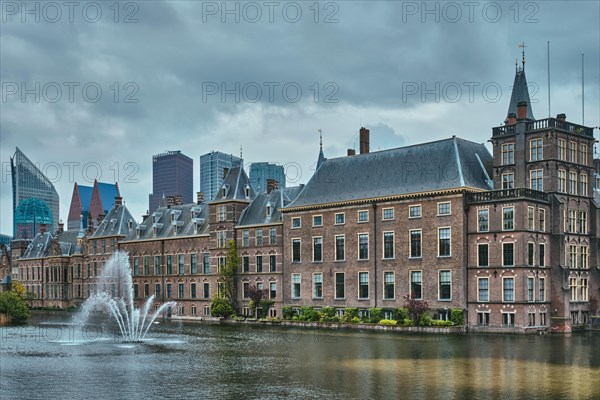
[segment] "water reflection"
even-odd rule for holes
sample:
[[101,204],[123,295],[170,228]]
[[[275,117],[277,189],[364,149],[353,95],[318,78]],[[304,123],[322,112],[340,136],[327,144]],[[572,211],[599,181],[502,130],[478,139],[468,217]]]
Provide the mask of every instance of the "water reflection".
[[[223,326],[161,322],[148,340],[140,344],[125,344],[111,336],[111,326],[95,327],[94,334],[70,331],[71,326],[59,324],[66,317],[58,316],[52,325],[34,324],[19,331],[0,329],[0,365],[1,373],[0,398],[32,398],[43,397],[72,398],[90,397],[99,398],[192,398],[341,399],[389,398],[398,399],[490,399],[536,398],[600,399],[600,337],[587,334],[568,337],[534,336],[443,336],[313,330],[247,325]],[[63,332],[47,331],[49,327]]]

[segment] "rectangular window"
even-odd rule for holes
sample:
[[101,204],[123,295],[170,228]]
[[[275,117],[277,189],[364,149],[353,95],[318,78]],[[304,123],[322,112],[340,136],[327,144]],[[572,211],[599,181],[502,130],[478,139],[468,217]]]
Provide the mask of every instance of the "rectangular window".
[[323,297],[322,286],[323,285],[322,278],[322,273],[314,273],[313,276],[313,299],[320,299]]
[[248,282],[243,282],[242,285],[242,291],[243,297],[244,299],[248,299],[250,296],[250,283]]
[[250,266],[249,260],[249,256],[243,256],[242,259],[242,264],[244,274],[249,272],[249,264]]
[[420,229],[415,230],[409,230],[410,240],[410,258],[418,258],[422,257],[422,233]]
[[292,298],[295,299],[300,299],[301,297],[301,286],[300,288],[301,282],[301,276],[299,273],[295,273],[293,274],[292,275]]
[[515,322],[515,313],[513,312],[503,312],[502,315],[502,324],[505,326],[514,326]]
[[272,272],[276,272],[276,255],[272,254],[270,255],[269,256],[269,271]]
[[481,302],[485,302],[489,301],[489,278],[478,278],[478,301]]
[[172,295],[172,285],[171,283],[167,283],[166,288],[166,297],[170,299],[170,298],[174,297]]
[[148,298],[149,296],[149,284],[145,283],[144,286],[144,298]]
[[159,256],[155,256],[154,261],[155,259],[154,266],[154,270],[155,268],[154,274],[156,275],[160,275],[161,273],[161,257]]
[[395,297],[395,276],[394,272],[384,272],[384,299],[389,300],[393,300]]
[[410,286],[410,294],[413,299],[420,300],[422,299],[422,271],[410,271],[410,278],[411,279]]
[[478,318],[478,325],[489,325],[489,320],[490,312],[486,312],[477,312]]
[[545,244],[541,243],[540,245],[539,243],[539,265],[540,267],[544,267],[545,265]]
[[224,205],[219,205],[217,208],[217,222],[221,222],[226,220],[226,206]]
[[411,205],[413,206],[409,206],[409,218],[420,218],[421,216],[421,205]]
[[171,273],[172,275],[172,255],[167,255],[166,257],[167,265],[167,269],[166,273],[170,275]]
[[507,173],[502,175],[502,189],[513,189],[514,187],[514,173]]
[[513,164],[514,162],[514,143],[505,143],[507,144],[502,144],[501,150],[502,156],[502,165],[506,165]]
[[488,267],[489,265],[489,247],[487,243],[485,244],[478,244],[478,266],[481,267]]
[[359,243],[359,255],[358,259],[363,260],[367,260],[369,257],[369,236],[367,233],[363,233],[358,235]]
[[276,282],[270,282],[269,285],[269,298],[271,299],[275,299],[276,297],[277,292],[276,285],[277,287]]
[[217,231],[217,246],[221,248],[226,246],[226,238],[227,232],[223,230],[224,231]]
[[438,214],[439,216],[444,215],[450,215],[451,213],[451,204],[452,203],[448,202],[437,203],[437,208]]
[[262,259],[262,255],[257,255],[256,258],[256,271],[257,273],[261,273],[263,272]]
[[208,282],[204,282],[203,285],[203,298],[206,299],[210,298],[210,287]]
[[535,313],[533,312],[529,312],[528,315],[528,326],[533,327],[531,326],[535,326]]
[[581,293],[580,300],[583,301],[589,301],[589,292],[588,279],[586,278],[581,278],[581,286],[580,284]]
[[292,229],[297,229],[301,227],[301,218],[299,217],[295,217],[293,218],[292,219]]
[[160,298],[161,292],[161,288],[160,284],[155,284],[155,297],[156,299]]
[[514,243],[510,242],[502,244],[503,248],[503,266],[513,266],[514,264]]
[[366,210],[360,210],[362,211],[358,211],[358,222],[367,222],[368,220],[368,211]]
[[530,140],[530,161],[539,161],[543,159],[543,139],[539,138],[538,139],[534,139]]
[[313,262],[322,262],[323,260],[322,247],[322,237],[313,237]]
[[383,257],[389,259],[394,258],[394,232],[384,232],[383,235],[383,253],[384,251]]
[[192,253],[191,255],[190,253],[190,273],[193,274],[197,274],[197,255],[196,253]]
[[[139,274],[139,261],[138,257],[134,257],[133,260],[133,275],[135,276]],[[88,278],[90,275],[90,265],[88,262]]]
[[587,196],[588,190],[588,175],[583,173],[581,173],[579,179],[579,195],[582,196]]
[[322,226],[323,222],[322,219],[322,215],[317,215],[313,216],[313,227],[317,227]]
[[585,144],[580,144],[579,147],[579,163],[587,166],[588,160],[587,145]]
[[394,218],[394,209],[392,208],[384,208],[382,211],[382,219],[385,220],[393,220]]
[[338,299],[344,299],[345,297],[345,274],[343,273],[335,273],[335,298]]
[[532,277],[528,277],[527,280],[527,297],[529,302],[533,302],[534,300],[534,278]]
[[292,262],[294,262],[299,263],[301,259],[301,251],[300,253],[301,247],[301,240],[299,239],[292,239]]
[[277,238],[276,240],[277,235],[277,231],[276,228],[270,228],[269,233],[269,243],[270,245],[274,245],[277,244]]
[[586,246],[580,246],[580,260],[579,267],[582,268],[587,269],[589,266],[589,260],[588,247]]
[[539,278],[538,287],[538,301],[543,302],[545,301],[545,278]]
[[144,275],[149,275],[149,256],[144,256],[143,263],[144,261]]
[[566,141],[563,139],[558,139],[559,155],[559,159],[565,161],[566,161]]
[[514,228],[514,208],[512,207],[504,207],[503,210],[503,230],[513,230]]
[[533,266],[534,264],[534,250],[535,246],[534,243],[530,242],[529,241],[527,248],[528,249],[527,254],[527,265],[529,266]]
[[369,296],[369,273],[367,272],[359,272],[359,299],[367,299]]
[[337,261],[341,261],[345,260],[345,236],[343,235],[336,235],[335,238],[335,260]]
[[478,211],[478,232],[488,232],[489,230],[489,210],[487,209],[481,209],[479,210]]
[[576,221],[577,211],[575,210],[568,210],[567,229],[567,231],[571,233],[575,233],[576,231]]
[[543,232],[545,231],[546,226],[545,209],[539,209],[539,230]]
[[249,230],[246,229],[242,231],[242,247],[246,247],[249,246]]
[[190,286],[190,294],[191,298],[195,299],[197,297],[196,288],[196,283],[191,283]]
[[579,233],[582,234],[587,234],[588,230],[588,223],[587,212],[585,211],[579,211]]
[[570,300],[572,301],[576,301],[578,300],[577,287],[577,278],[571,278],[569,279],[570,295]]
[[558,170],[558,191],[562,193],[566,193],[567,192],[566,187],[566,171],[564,170]]
[[345,214],[343,213],[336,213],[335,216],[335,224],[337,225],[341,225],[345,223]]
[[568,146],[568,161],[575,163],[577,162],[577,143],[572,141],[569,141]]
[[577,246],[575,245],[569,245],[569,253],[568,251],[569,259],[569,266],[572,268],[577,268]]
[[[133,285],[134,293],[134,298],[138,298],[139,296],[138,290],[138,285],[137,283]],[[88,283],[88,295],[90,292],[90,286]]]
[[535,226],[534,225],[535,215],[535,211],[534,207],[528,207],[528,229],[530,230],[534,230]]
[[577,173],[575,172],[569,172],[569,180],[568,184],[569,184],[568,190],[569,194],[573,194],[576,195],[577,193]]
[[185,272],[185,267],[184,263],[185,255],[183,254],[179,254],[178,257],[178,273],[179,275],[183,275]]
[[263,231],[261,228],[257,228],[255,232],[255,240],[256,246],[262,246],[263,244]]
[[508,278],[503,278],[503,302],[513,302],[514,300],[514,280],[513,276]]
[[438,228],[438,256],[442,257],[451,256],[451,228]]
[[451,300],[451,271],[447,270],[439,271],[439,300]]
[[203,253],[203,273],[205,274],[209,274],[210,272],[210,254],[208,253]]

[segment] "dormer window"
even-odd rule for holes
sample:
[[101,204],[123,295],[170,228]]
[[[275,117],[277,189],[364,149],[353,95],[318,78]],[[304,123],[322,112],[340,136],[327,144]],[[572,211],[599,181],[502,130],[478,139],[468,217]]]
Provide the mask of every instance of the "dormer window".
[[222,186],[221,191],[221,197],[224,198],[227,196],[229,190],[229,186],[230,185],[226,184]]
[[250,196],[250,187],[249,185],[245,185],[244,190],[244,194],[246,198],[249,198]]
[[266,206],[266,217],[272,217],[273,207],[272,203],[268,202]]
[[133,227],[133,221],[130,217],[130,219],[128,219],[128,228],[131,230]]

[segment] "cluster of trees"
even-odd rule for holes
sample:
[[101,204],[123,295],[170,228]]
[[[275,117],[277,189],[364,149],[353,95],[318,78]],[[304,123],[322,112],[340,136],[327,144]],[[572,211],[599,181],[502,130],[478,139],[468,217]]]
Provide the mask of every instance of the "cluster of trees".
[[3,292],[0,292],[0,313],[7,315],[10,321],[15,324],[25,323],[30,318],[30,312],[26,302],[28,299],[24,286],[18,281],[12,281],[11,290]]

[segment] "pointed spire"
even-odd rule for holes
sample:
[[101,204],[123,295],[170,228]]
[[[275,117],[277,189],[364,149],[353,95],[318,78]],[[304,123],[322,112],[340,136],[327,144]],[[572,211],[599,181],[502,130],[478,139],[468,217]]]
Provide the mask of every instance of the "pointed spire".
[[532,105],[529,94],[527,82],[524,69],[525,61],[525,55],[524,48],[527,46],[523,43],[518,46],[523,49],[522,51],[522,67],[520,68],[516,65],[515,79],[512,88],[512,92],[509,104],[507,115],[513,114],[517,115],[517,106],[519,102],[527,102],[527,113],[526,118],[529,120],[536,120],[532,112]]
[[317,163],[316,167],[317,171],[320,167],[326,160],[323,153],[322,131],[321,129],[318,129],[318,130],[320,137],[320,149]]
[[241,144],[240,147],[240,159],[243,159],[243,149]]
[[519,46],[522,50],[522,67],[524,70],[525,62],[525,48],[526,46],[524,42],[522,42]]

